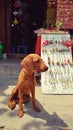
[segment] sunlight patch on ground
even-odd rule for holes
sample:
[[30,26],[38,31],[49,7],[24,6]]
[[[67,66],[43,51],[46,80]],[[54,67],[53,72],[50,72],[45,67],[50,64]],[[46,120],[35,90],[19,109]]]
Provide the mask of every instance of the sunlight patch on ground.
[[4,90],[5,95],[6,94],[11,94],[12,89],[16,86],[11,86],[10,84],[6,90]]
[[0,102],[2,102],[7,98],[5,96],[0,96]]

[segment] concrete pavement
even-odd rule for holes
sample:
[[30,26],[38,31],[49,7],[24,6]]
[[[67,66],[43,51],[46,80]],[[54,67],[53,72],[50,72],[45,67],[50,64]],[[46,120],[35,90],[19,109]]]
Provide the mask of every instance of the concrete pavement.
[[[3,73],[0,73],[0,127],[3,126],[4,126],[4,128],[0,128],[0,130],[73,130],[73,95],[43,95],[41,89],[41,85],[37,84],[36,87],[36,101],[41,110],[41,112],[39,113],[35,112],[32,108],[32,105],[31,101],[28,103],[24,105],[24,116],[21,118],[20,119],[17,115],[18,105],[16,107],[13,111],[10,110],[7,105],[9,95],[10,95],[12,88],[16,85],[18,76],[18,73],[20,70],[20,61],[16,63],[16,61],[13,61],[12,63],[8,61],[5,63],[0,61],[0,67],[2,64],[3,63],[9,65],[9,68],[11,65],[12,70],[8,71],[4,70]],[[13,72],[15,73],[12,72],[13,70],[15,64],[15,67],[19,68],[18,70],[17,68],[18,72],[17,73]],[[0,69],[1,72],[1,67]]]

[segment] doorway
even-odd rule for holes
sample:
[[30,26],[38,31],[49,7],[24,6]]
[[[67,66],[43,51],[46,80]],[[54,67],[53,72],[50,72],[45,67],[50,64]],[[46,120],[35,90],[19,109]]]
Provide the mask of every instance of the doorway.
[[44,20],[45,22],[46,20],[46,7],[45,7],[47,3],[47,1],[45,0],[36,0],[38,1],[34,0],[30,1],[30,0],[15,0],[11,1],[11,47],[12,53],[20,53],[24,53],[24,48],[22,48],[21,47],[20,52],[18,51],[18,47],[21,46],[25,46],[27,50],[26,53],[34,53],[35,49],[36,35],[34,34],[34,30],[39,28],[43,27]]

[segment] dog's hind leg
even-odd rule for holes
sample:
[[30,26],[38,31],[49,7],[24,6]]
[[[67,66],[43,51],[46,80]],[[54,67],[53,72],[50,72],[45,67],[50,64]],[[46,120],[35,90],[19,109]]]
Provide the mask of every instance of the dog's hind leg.
[[18,91],[17,85],[15,88],[14,87],[9,98],[8,105],[8,106],[11,110],[14,109],[17,103]]

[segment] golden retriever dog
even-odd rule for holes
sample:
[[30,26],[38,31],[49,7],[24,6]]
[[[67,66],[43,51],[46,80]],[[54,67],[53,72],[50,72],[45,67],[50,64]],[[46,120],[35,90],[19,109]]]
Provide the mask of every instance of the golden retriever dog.
[[[35,72],[43,72],[48,70],[48,68],[40,56],[36,54],[30,54],[26,56],[21,62],[22,69],[19,75],[18,80],[17,86],[13,89],[9,98],[8,105],[11,109],[14,109],[17,103],[18,103],[19,107],[18,114],[19,117],[22,117],[24,114],[23,107],[23,103],[29,102],[31,100],[29,99],[33,99],[32,100],[33,109],[38,112],[40,112],[40,110],[38,106],[36,105],[35,96],[35,89],[36,79]],[[31,96],[29,95],[31,94]],[[29,97],[33,97],[31,98]]]

